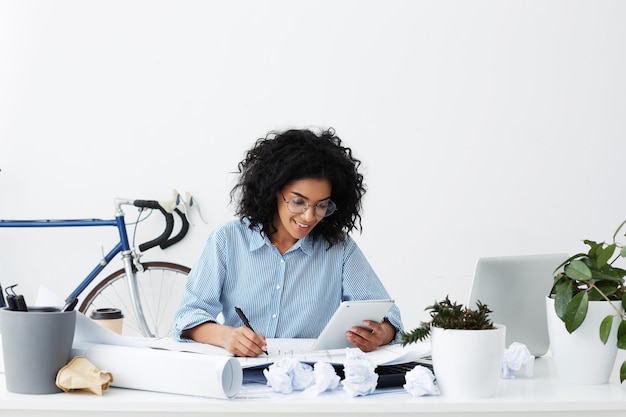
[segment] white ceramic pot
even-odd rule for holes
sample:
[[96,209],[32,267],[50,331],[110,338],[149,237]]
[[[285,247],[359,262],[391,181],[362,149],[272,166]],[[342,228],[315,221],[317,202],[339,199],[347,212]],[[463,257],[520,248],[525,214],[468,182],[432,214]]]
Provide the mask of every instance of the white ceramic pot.
[[[554,299],[546,296],[546,303],[548,331],[550,340],[550,348],[555,368],[557,378],[564,382],[579,384],[600,384],[607,383],[613,369],[617,352],[616,341],[617,337],[618,317],[615,317],[611,332],[607,343],[603,344],[599,336],[600,323],[607,315],[616,315],[616,310],[606,301],[590,301],[586,317],[580,327],[570,334],[566,329],[565,325],[555,312]],[[613,303],[619,308],[619,303]]]
[[442,395],[447,397],[462,398],[484,398],[494,396],[497,389],[505,346],[506,326],[495,323],[495,329],[483,330],[465,330],[443,329],[435,327],[431,328],[431,335],[433,370]]

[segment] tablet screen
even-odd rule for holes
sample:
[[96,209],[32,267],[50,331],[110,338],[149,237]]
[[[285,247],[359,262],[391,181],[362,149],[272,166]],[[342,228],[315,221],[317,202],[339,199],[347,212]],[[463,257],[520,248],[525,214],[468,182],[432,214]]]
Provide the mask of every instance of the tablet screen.
[[312,348],[316,350],[339,349],[349,347],[354,347],[346,338],[345,333],[352,327],[356,326],[363,327],[363,320],[369,320],[379,322],[383,319],[394,303],[394,300],[388,299],[382,300],[369,300],[345,301],[341,303],[330,320],[314,343]]

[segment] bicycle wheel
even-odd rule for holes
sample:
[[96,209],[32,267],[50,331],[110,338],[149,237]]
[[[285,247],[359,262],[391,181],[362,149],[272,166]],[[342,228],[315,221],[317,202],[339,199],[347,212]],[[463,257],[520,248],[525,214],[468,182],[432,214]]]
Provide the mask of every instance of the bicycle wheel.
[[[173,317],[182,298],[187,275],[191,269],[178,264],[166,262],[147,262],[142,264],[144,268],[143,272],[136,271],[137,283],[139,291],[139,297],[147,324],[152,333],[157,337],[170,336],[173,324]],[[144,337],[135,314],[130,296],[126,274],[124,269],[120,269],[102,280],[94,287],[84,299],[78,310],[89,316],[92,310],[103,308],[120,308],[124,316],[122,335],[136,337]]]

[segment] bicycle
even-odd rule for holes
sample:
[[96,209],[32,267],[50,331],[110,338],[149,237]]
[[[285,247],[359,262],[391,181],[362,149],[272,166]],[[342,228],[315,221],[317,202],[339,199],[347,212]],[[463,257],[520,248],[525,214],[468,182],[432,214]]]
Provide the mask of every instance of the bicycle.
[[[115,219],[53,219],[31,220],[0,220],[0,227],[22,228],[27,227],[115,227],[119,234],[119,240],[72,292],[65,300],[66,305],[77,305],[79,297],[113,259],[120,253],[124,267],[107,276],[95,285],[82,300],[78,309],[82,313],[87,315],[97,308],[120,308],[124,315],[123,334],[127,336],[152,337],[161,337],[170,335],[175,311],[181,298],[185,279],[191,268],[176,263],[159,261],[141,263],[140,258],[144,252],[157,246],[163,250],[177,243],[184,238],[189,229],[189,222],[186,215],[179,207],[187,208],[178,193],[174,193],[172,199],[162,203],[155,200],[114,199]],[[134,224],[136,232],[139,223],[145,219],[140,218],[142,212],[147,209],[159,211],[165,218],[165,230],[157,237],[139,245],[137,250],[130,246],[125,214],[121,206],[134,206],[140,209],[138,220]],[[176,213],[180,219],[180,230],[172,237],[175,219],[172,213]],[[192,200],[188,195],[189,206]]]

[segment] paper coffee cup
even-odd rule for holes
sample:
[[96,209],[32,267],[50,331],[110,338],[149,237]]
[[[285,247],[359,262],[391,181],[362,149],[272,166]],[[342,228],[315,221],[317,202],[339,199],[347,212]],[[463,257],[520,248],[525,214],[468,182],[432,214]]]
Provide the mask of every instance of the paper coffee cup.
[[119,334],[122,334],[123,322],[124,315],[122,313],[120,309],[114,308],[99,308],[101,309],[96,309],[91,312],[90,318],[97,323]]

